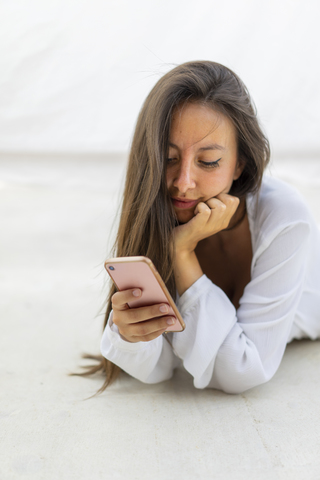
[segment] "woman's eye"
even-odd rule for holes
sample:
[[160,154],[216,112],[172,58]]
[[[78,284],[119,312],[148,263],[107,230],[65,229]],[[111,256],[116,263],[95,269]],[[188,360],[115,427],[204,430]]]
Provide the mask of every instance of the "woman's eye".
[[206,168],[212,168],[220,166],[219,165],[219,161],[220,163],[221,158],[219,159],[211,162],[199,161],[200,164]]
[[167,158],[167,163],[171,163],[175,161],[177,159],[173,157],[169,157],[171,158]]

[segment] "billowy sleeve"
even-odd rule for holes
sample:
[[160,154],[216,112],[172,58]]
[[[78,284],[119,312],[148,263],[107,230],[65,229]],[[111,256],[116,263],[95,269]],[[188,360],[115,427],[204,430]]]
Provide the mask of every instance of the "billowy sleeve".
[[179,298],[177,305],[186,325],[185,331],[171,334],[172,346],[161,336],[149,342],[129,343],[120,337],[117,327],[112,322],[112,313],[103,335],[101,343],[102,354],[129,374],[145,383],[156,383],[171,378],[174,369],[182,362],[186,370],[193,376],[195,388],[215,388],[230,393],[239,393],[268,381],[276,372],[283,356],[303,289],[310,231],[309,224],[301,221],[288,226],[270,236],[262,242],[257,251],[252,265],[251,280],[245,289],[237,311],[223,291],[215,285],[204,275],[199,279]]
[[303,287],[310,229],[307,222],[298,222],[288,226],[281,231],[276,232],[261,245],[252,267],[251,280],[245,289],[237,311],[224,292],[204,275],[187,290],[179,299],[178,306],[186,324],[185,332],[173,334],[173,350],[182,361],[185,368],[194,378],[194,385],[198,388],[212,387],[230,393],[240,393],[267,381],[274,375],[280,364],[289,336]]

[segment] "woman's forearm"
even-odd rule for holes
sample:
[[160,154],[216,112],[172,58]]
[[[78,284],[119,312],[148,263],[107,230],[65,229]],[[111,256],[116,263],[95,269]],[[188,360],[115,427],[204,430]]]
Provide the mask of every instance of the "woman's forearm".
[[176,284],[177,289],[180,296],[203,275],[203,273],[196,255],[194,251],[190,252],[180,252],[176,253],[175,257],[174,272]]

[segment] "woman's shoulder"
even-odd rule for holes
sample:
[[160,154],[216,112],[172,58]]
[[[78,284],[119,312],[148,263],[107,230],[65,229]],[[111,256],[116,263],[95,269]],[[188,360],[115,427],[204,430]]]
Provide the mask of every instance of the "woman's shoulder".
[[276,234],[285,229],[296,224],[306,224],[310,225],[315,223],[309,208],[301,194],[292,186],[278,179],[268,176],[264,176],[261,187],[258,193],[247,197],[247,207],[250,226],[253,233],[260,236],[271,235]]

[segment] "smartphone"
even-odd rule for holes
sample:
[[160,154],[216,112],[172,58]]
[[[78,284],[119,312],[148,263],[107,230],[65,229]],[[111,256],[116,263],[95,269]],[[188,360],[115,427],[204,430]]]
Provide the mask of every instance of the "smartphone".
[[167,315],[171,315],[177,319],[174,325],[168,327],[166,331],[179,332],[185,330],[185,324],[175,304],[160,275],[156,269],[153,263],[149,258],[142,256],[134,256],[130,257],[120,257],[108,259],[105,263],[105,268],[119,291],[134,288],[140,288],[143,296],[128,303],[129,308],[151,305],[161,303],[165,303],[169,305],[169,311]]

